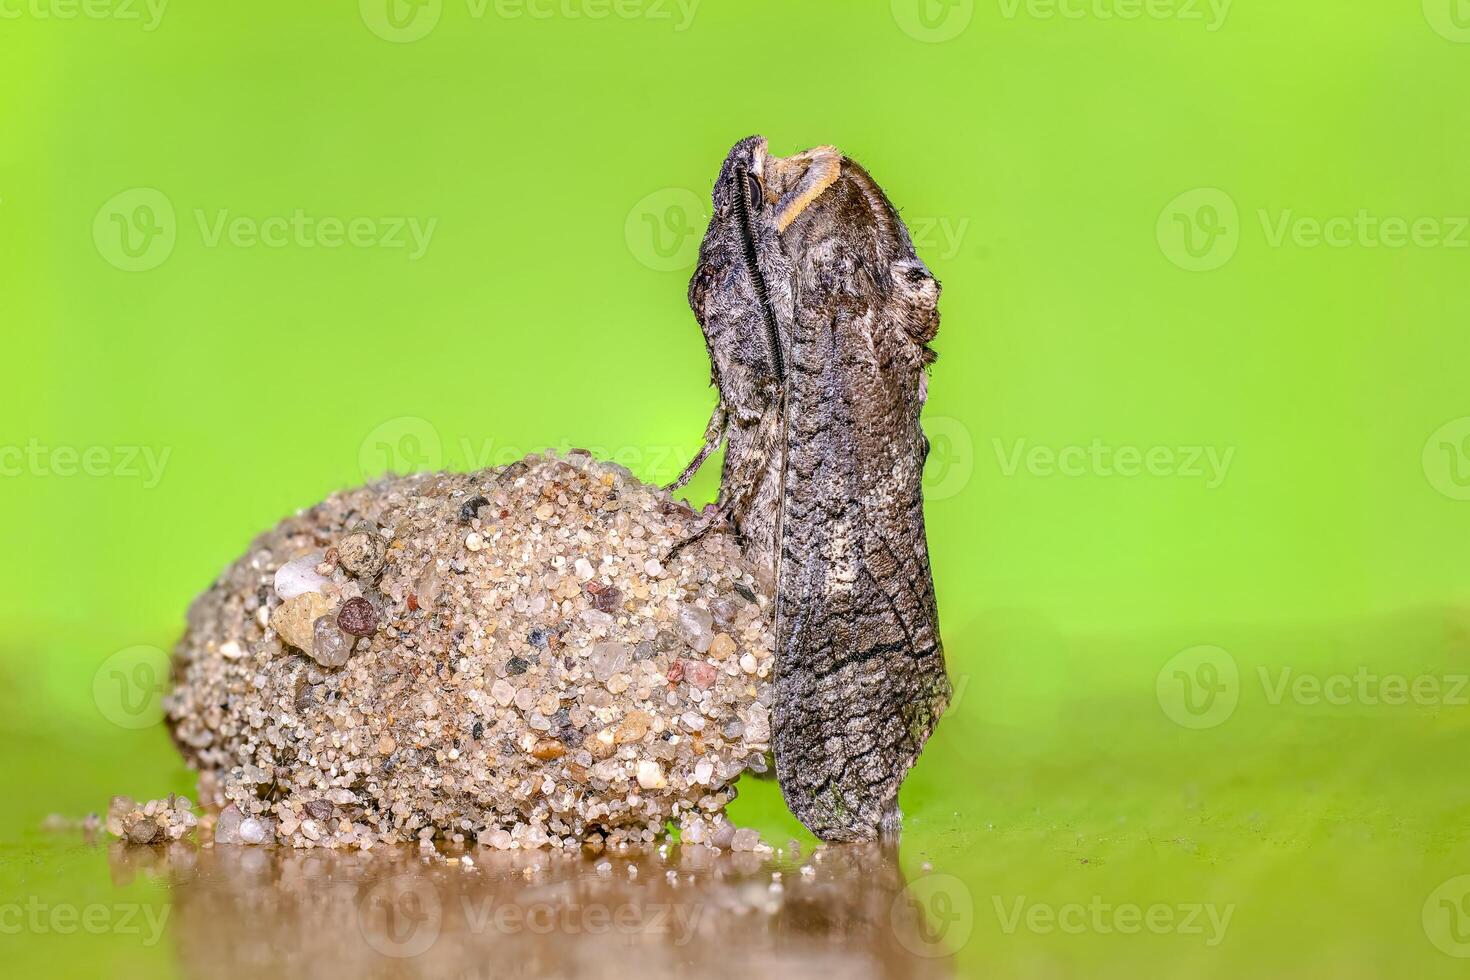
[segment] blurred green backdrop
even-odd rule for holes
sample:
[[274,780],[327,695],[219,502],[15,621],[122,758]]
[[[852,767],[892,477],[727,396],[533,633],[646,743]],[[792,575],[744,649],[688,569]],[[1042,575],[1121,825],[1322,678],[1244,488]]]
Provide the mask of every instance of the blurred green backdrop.
[[[1155,839],[1191,841],[1179,866],[1121,871],[1123,894],[1219,889],[1222,854],[1254,869],[1240,895],[1270,892],[1211,963],[1217,968],[1384,969],[1412,956],[1421,970],[1459,965],[1420,929],[1420,901],[1439,881],[1464,872],[1466,710],[1449,690],[1470,667],[1470,289],[1470,134],[1463,97],[1470,79],[1470,12],[1460,0],[1345,7],[1320,0],[825,0],[337,0],[322,4],[15,0],[0,4],[0,312],[6,336],[0,403],[0,502],[7,554],[0,566],[0,778],[11,801],[0,830],[18,840],[48,812],[96,810],[114,790],[146,795],[189,785],[145,705],[156,704],[149,648],[168,649],[190,599],[261,530],[288,512],[387,469],[494,465],[545,447],[589,446],[649,479],[668,479],[696,447],[713,398],[703,341],[683,299],[714,173],[731,143],[759,131],[779,154],[830,141],[866,165],[899,205],[946,293],[926,424],[935,443],[927,508],[942,624],[960,699],[904,795],[916,836],[975,882],[1015,871],[1037,891],[1076,864],[1066,849],[1114,845],[1156,861]],[[1029,936],[962,952],[976,966],[1072,965],[1110,940]],[[1355,674],[1438,681],[1438,695],[1395,704],[1355,683],[1339,702],[1276,686],[1285,677]],[[1347,880],[1330,846],[1376,845],[1367,875],[1401,881],[1401,893]],[[746,793],[746,817],[783,834],[794,827],[768,784]],[[988,885],[973,891],[978,927],[998,936]],[[1342,951],[1337,961],[1289,959],[1310,938]],[[1324,893],[1381,903],[1349,921]],[[1001,868],[984,831],[1014,835]],[[713,494],[714,465],[692,490],[699,502]],[[1307,911],[1283,934],[1281,907]]]

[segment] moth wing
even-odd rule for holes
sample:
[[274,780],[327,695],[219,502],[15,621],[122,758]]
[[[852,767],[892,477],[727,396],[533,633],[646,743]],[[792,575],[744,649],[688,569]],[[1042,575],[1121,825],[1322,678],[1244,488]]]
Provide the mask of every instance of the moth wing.
[[923,519],[921,478],[926,445],[919,423],[928,342],[936,332],[938,285],[911,253],[883,266],[861,261],[872,249],[835,242],[824,259],[841,267],[848,289],[808,291],[798,303],[790,341],[778,578],[775,749],[778,776],[788,804],[812,831],[829,840],[870,839],[895,820],[898,787],[948,702],[950,688],[944,669]]

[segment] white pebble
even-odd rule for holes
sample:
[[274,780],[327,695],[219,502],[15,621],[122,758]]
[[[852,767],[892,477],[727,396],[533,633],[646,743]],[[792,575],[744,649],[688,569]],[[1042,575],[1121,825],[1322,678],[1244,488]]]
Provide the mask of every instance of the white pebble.
[[274,577],[274,588],[277,595],[285,601],[307,593],[320,593],[329,582],[315,570],[324,558],[320,552],[285,563],[279,568]]
[[667,781],[661,766],[655,762],[647,760],[640,760],[637,766],[637,780],[640,786],[645,789],[661,789],[666,787]]

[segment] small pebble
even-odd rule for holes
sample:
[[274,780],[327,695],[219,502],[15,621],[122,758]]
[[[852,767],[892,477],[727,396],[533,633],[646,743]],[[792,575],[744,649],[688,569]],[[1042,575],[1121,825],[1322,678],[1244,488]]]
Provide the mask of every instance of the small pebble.
[[285,563],[277,571],[274,577],[274,592],[283,601],[294,599],[306,593],[318,593],[331,581],[318,573],[317,569],[323,559],[323,554],[318,552]]
[[330,615],[319,617],[314,624],[312,645],[309,651],[313,659],[324,667],[335,668],[345,665],[350,655],[352,641],[338,626],[340,616],[335,621]]

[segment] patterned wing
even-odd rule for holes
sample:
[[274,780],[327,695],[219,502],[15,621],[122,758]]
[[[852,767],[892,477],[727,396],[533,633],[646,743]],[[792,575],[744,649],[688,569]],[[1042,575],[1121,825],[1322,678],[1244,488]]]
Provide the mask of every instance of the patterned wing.
[[926,390],[924,366],[933,359],[926,342],[936,334],[938,284],[915,255],[902,223],[872,179],[851,161],[844,161],[842,179],[792,227],[788,252],[802,257],[788,354],[783,475],[778,527],[777,687],[774,712],[777,773],[788,805],[812,831],[827,840],[869,840],[898,827],[897,790],[948,702],[950,687],[944,668],[923,520],[921,477],[927,446],[918,421]]

